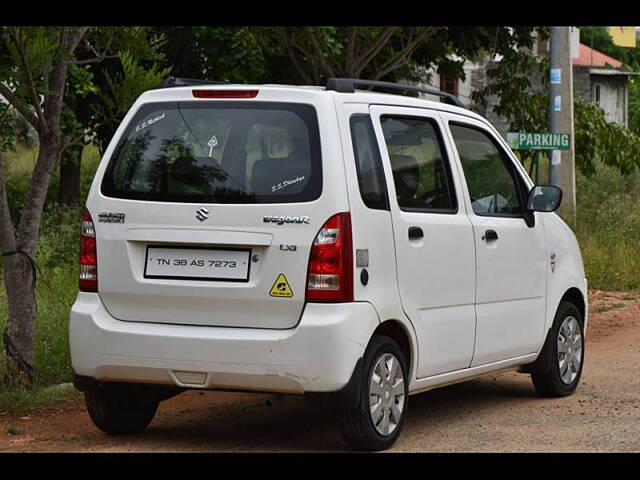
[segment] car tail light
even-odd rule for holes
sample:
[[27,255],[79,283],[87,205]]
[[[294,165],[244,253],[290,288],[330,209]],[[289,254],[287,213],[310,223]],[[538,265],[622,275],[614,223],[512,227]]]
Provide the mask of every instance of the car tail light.
[[306,300],[312,302],[344,302],[353,301],[353,266],[351,225],[350,212],[336,214],[327,220],[318,233],[311,248],[307,280]]
[[202,90],[194,89],[192,91],[193,97],[198,98],[253,98],[257,96],[259,90]]
[[81,232],[80,241],[80,264],[79,287],[80,291],[94,292],[98,292],[97,271],[97,256],[95,232],[94,225],[90,214],[85,207],[82,216]]

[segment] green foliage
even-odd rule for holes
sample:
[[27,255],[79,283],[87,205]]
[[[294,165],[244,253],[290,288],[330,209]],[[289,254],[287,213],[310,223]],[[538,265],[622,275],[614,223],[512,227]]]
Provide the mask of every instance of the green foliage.
[[[11,413],[25,413],[41,406],[45,406],[66,401],[72,398],[78,398],[81,394],[69,383],[44,387],[39,387],[29,390],[22,388],[9,386],[4,388],[0,391],[0,413],[8,412]],[[6,431],[7,434],[14,435],[21,433],[20,429],[14,426],[9,426]]]
[[15,149],[16,136],[15,121],[15,117],[12,116],[8,106],[0,101],[0,153],[4,151]]
[[629,129],[633,131],[635,134],[640,135],[640,79],[636,76],[632,76],[629,81],[628,88],[628,121]]
[[[502,54],[510,48],[531,44],[533,27],[376,27],[319,26],[315,27],[187,27],[155,28],[156,33],[165,35],[167,41],[161,50],[167,55],[163,65],[173,66],[173,74],[177,76],[246,83],[323,84],[328,76],[355,76],[395,81],[401,79],[424,80],[424,69],[436,67],[440,72],[456,74],[464,79],[463,65],[465,60],[479,58],[486,52]],[[355,41],[352,57],[348,48],[352,37]],[[380,49],[373,49],[380,38],[384,40]],[[360,59],[361,66],[356,65],[352,58]]]
[[595,163],[593,175],[589,176],[578,173],[577,178],[577,216],[576,233],[581,247],[586,273],[590,287],[607,290],[640,290],[640,238],[637,233],[640,229],[640,204],[637,199],[640,192],[640,175],[623,175],[616,168]]
[[[489,95],[496,95],[501,99],[494,112],[508,120],[511,131],[547,131],[549,122],[548,65],[545,59],[540,59],[523,49],[504,51],[501,60],[488,70],[488,87],[473,93],[474,100],[479,104],[483,104]],[[575,156],[577,169],[587,175],[595,174],[595,165],[599,163],[613,167],[625,175],[634,172],[640,165],[640,131],[621,127],[615,123],[607,122],[604,111],[597,105],[587,104],[578,99],[574,99]],[[640,86],[634,83],[629,95],[633,118],[640,118],[639,94]],[[611,41],[606,30],[596,30],[597,35],[603,34]],[[530,155],[521,153],[523,161],[530,160]],[[539,79],[536,87],[532,79]]]
[[119,55],[123,70],[123,76],[121,80],[113,80],[109,78],[107,80],[109,88],[102,98],[104,101],[104,110],[100,113],[105,113],[108,118],[122,118],[126,112],[140,94],[157,86],[168,74],[170,69],[159,69],[157,65],[153,65],[150,69],[146,69],[128,52],[121,52]]
[[541,40],[548,38],[548,28],[539,27],[531,30],[528,37],[523,33],[510,40],[502,38],[497,44],[496,51],[492,53],[492,58],[496,59],[487,70],[487,83],[484,88],[473,92],[472,98],[477,105],[485,105],[487,98],[491,95],[496,95],[501,100],[495,108],[495,112],[507,120],[514,131],[536,131],[548,121],[548,94],[546,90],[549,83],[545,74],[548,70],[548,61],[544,58],[533,55],[532,51],[536,36]]
[[[115,131],[125,114],[140,94],[157,86],[171,71],[170,67],[162,69],[156,64],[146,67],[130,53],[125,51],[119,53],[118,57],[122,67],[122,74],[113,78],[106,76],[106,87],[100,90],[98,94],[99,101],[92,105],[94,118],[97,118],[104,128],[110,131]],[[103,141],[101,147],[106,147]]]
[[166,44],[166,38],[161,34],[153,31],[147,27],[103,27],[92,32],[96,43],[106,43],[115,54],[109,58],[95,64],[91,64],[85,84],[90,87],[85,100],[81,102],[69,102],[87,134],[86,139],[95,136],[96,142],[103,151],[125,114],[140,94],[157,86],[171,71],[171,66],[163,66],[165,55],[161,50]]
[[640,136],[629,129],[620,126],[615,123],[606,121],[604,112],[598,105],[588,104],[575,100],[574,105],[575,139],[576,164],[578,169],[589,175],[595,173],[595,165],[599,163],[616,168],[623,174],[627,175],[635,171],[640,165]]
[[162,68],[172,67],[174,76],[193,78],[200,78],[237,83],[257,83],[266,81],[271,82],[266,62],[266,52],[274,48],[267,34],[268,30],[257,27],[230,27],[158,27],[153,30],[155,35],[162,36],[165,40],[157,49],[165,58],[158,60]]
[[580,27],[580,42],[585,45],[590,47],[620,61],[635,70],[640,65],[640,48],[622,47],[614,44],[611,36],[608,31],[607,27],[598,26],[594,27]]
[[36,107],[41,107],[41,97],[48,93],[46,81],[51,70],[53,60],[61,55],[61,46],[59,42],[60,28],[56,27],[0,27],[0,77],[4,86],[10,86],[14,94],[11,103],[20,111],[32,111]]
[[34,147],[37,143],[38,139],[37,132],[25,118],[14,109],[10,107],[8,110],[8,114],[10,121],[12,130],[11,134],[15,136],[15,142],[29,148]]

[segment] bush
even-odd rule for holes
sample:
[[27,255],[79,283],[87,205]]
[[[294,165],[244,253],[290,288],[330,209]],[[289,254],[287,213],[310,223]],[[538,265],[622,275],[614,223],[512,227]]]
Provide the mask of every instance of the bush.
[[577,220],[576,233],[581,246],[586,273],[590,287],[607,290],[630,290],[640,288],[640,221],[640,205],[637,200],[640,189],[640,177],[636,175],[622,175],[617,169],[596,163],[594,172],[589,178],[579,173],[577,177]]

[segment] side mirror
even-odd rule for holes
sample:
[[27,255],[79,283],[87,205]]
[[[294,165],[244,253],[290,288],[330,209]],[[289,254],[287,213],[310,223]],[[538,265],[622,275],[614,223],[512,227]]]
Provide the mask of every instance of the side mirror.
[[561,202],[563,193],[559,187],[548,185],[542,185],[540,186],[534,186],[530,191],[527,203],[527,209],[531,211],[546,212],[553,212],[558,208]]

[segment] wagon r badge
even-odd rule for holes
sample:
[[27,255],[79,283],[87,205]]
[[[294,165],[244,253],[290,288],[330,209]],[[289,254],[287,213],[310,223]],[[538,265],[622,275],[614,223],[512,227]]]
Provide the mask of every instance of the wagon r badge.
[[201,221],[201,222],[209,218],[209,210],[204,207],[202,207],[198,210],[197,210],[195,215],[197,219]]
[[298,224],[303,223],[309,224],[309,216],[263,216],[263,223],[275,223],[278,225],[282,225],[286,223],[294,224]]

